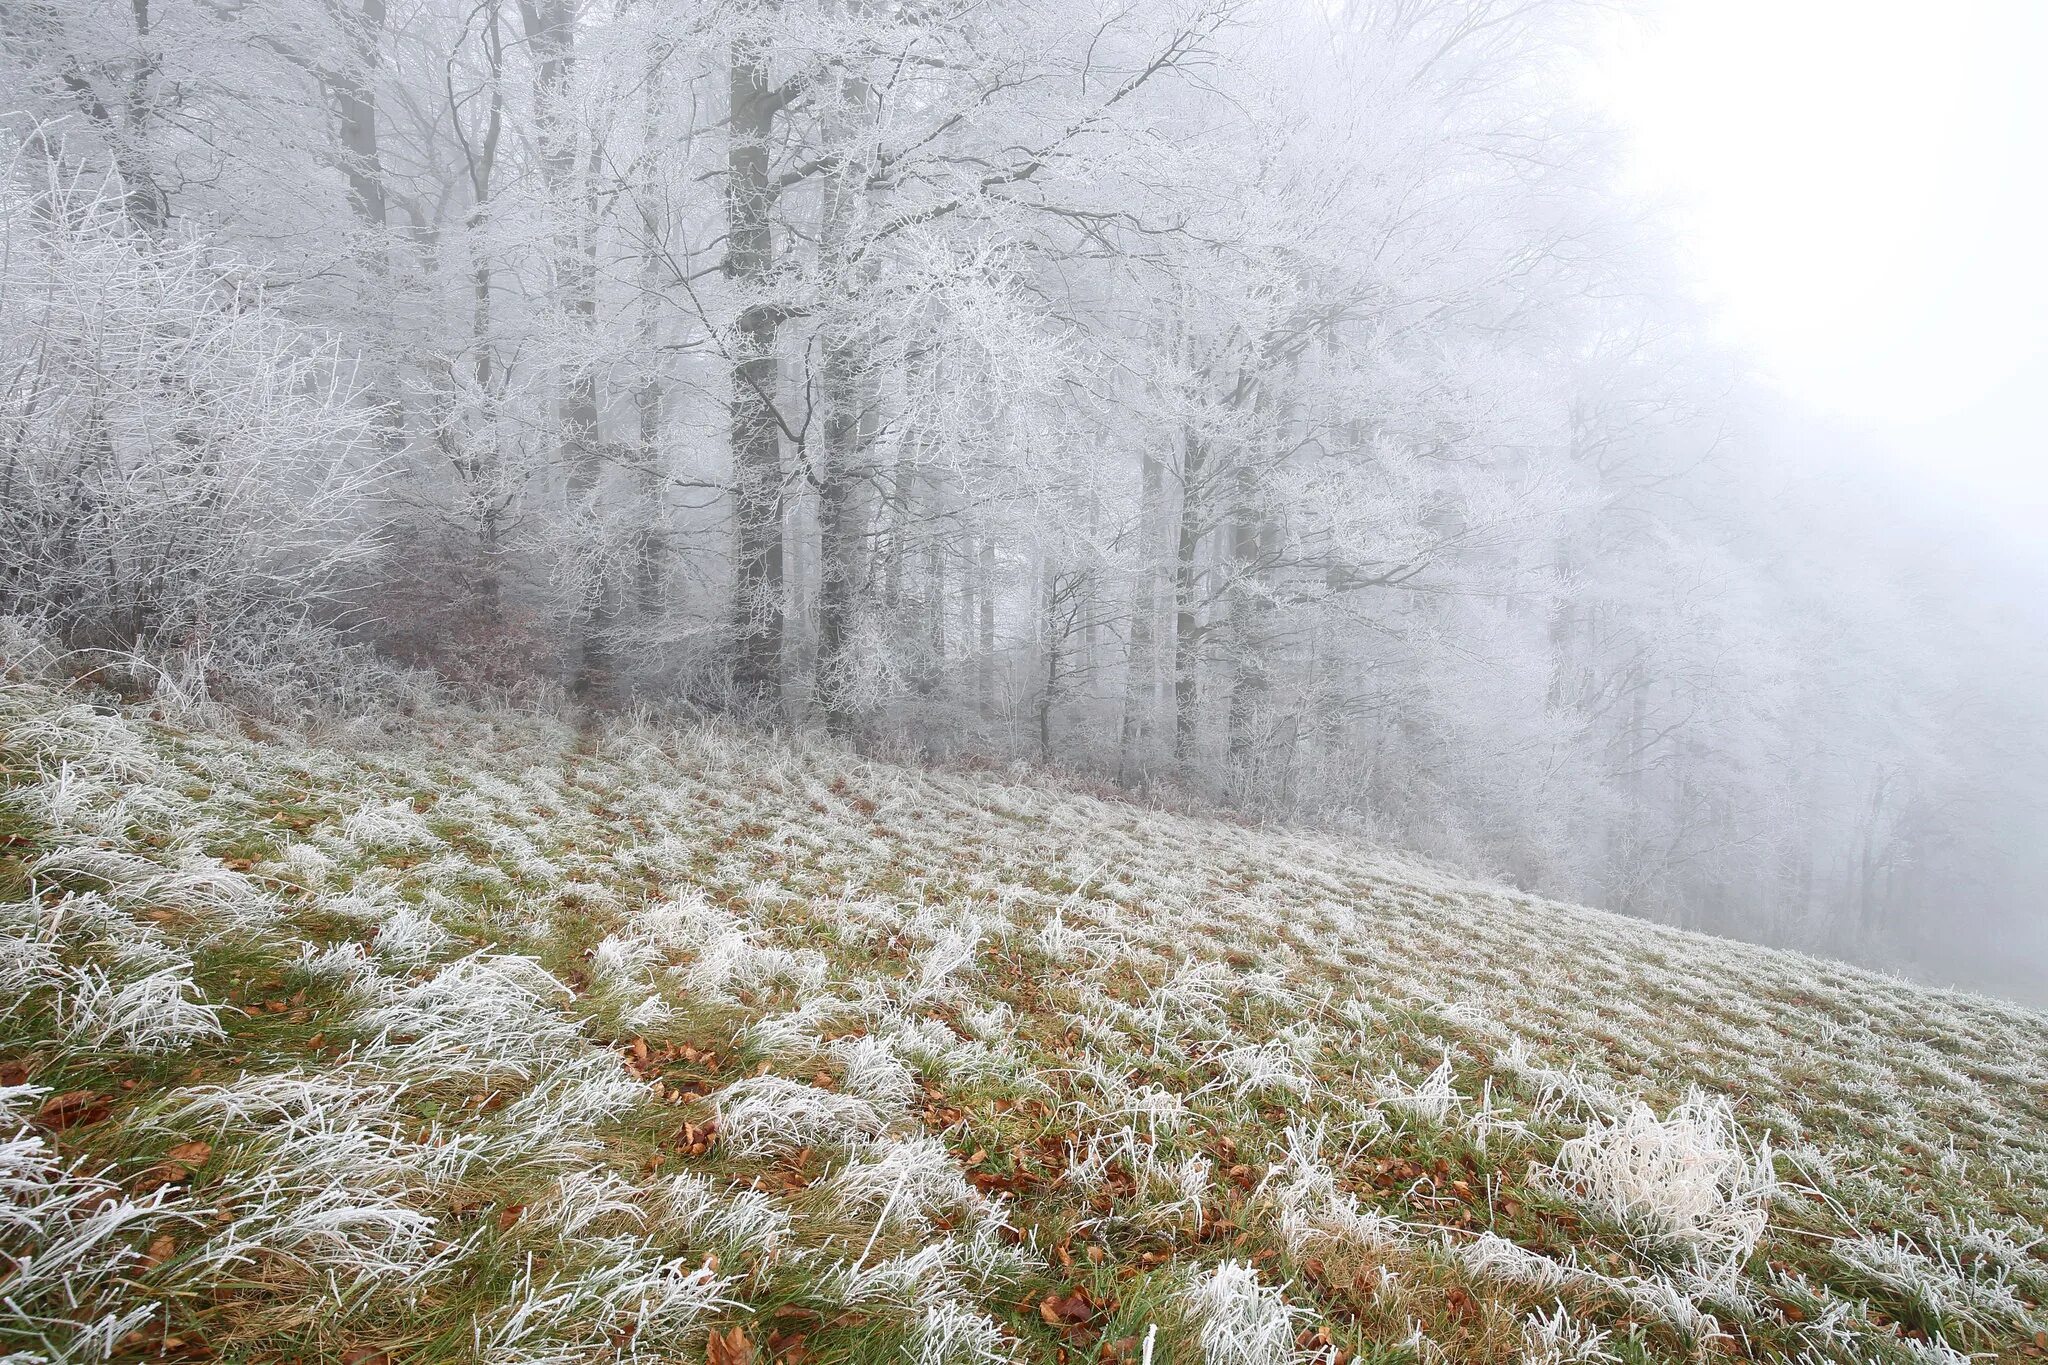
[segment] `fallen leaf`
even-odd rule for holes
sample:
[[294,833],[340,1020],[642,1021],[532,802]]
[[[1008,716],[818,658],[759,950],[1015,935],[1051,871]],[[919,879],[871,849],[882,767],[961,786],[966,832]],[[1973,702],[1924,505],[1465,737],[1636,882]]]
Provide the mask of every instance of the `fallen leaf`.
[[753,1344],[742,1327],[734,1326],[725,1332],[711,1331],[706,1348],[706,1365],[752,1365],[755,1360],[755,1352]]
[[1085,1325],[1095,1317],[1100,1306],[1085,1286],[1077,1286],[1064,1295],[1048,1295],[1039,1305],[1040,1316],[1050,1325],[1065,1328]]
[[164,1263],[176,1253],[177,1248],[175,1240],[168,1234],[161,1234],[148,1243],[142,1263],[145,1268],[153,1268]]
[[72,1127],[96,1122],[105,1117],[111,1106],[106,1098],[90,1090],[76,1090],[50,1097],[38,1110],[35,1121],[37,1125],[55,1131],[62,1131]]
[[159,1163],[147,1169],[136,1178],[131,1187],[133,1194],[145,1195],[165,1186],[185,1182],[191,1173],[182,1165],[169,1161]]
[[210,1159],[212,1148],[210,1144],[204,1141],[193,1141],[172,1146],[165,1155],[172,1160],[192,1168],[203,1166]]

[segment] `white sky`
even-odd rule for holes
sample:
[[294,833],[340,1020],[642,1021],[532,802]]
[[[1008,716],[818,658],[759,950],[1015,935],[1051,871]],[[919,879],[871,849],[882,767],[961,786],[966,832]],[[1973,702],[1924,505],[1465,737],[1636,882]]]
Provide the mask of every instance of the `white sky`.
[[1655,17],[1622,36],[1601,81],[1630,137],[1630,176],[1671,207],[1696,281],[1730,335],[1797,402],[1840,418],[2037,546],[2048,518],[2048,19],[2048,0],[1660,0]]

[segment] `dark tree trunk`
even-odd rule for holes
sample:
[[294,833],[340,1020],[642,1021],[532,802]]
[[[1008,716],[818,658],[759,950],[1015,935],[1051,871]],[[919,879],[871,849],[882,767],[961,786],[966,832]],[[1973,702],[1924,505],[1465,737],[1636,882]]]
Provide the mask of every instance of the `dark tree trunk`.
[[[388,219],[374,83],[386,18],[386,0],[363,0],[359,15],[335,10],[347,39],[345,62],[328,77],[339,117],[344,169],[352,204],[358,216],[368,227],[383,229]],[[139,12],[146,0],[137,0]]]
[[782,441],[774,398],[780,372],[775,348],[781,318],[772,303],[762,297],[774,264],[772,225],[775,192],[770,182],[770,150],[777,105],[763,53],[755,43],[743,39],[733,45],[730,70],[730,127],[726,191],[727,237],[726,271],[750,299],[737,318],[730,401],[730,441],[735,483],[736,573],[733,613],[736,642],[735,681],[742,707],[779,718],[782,701],[782,662],[785,615]]
[[[828,733],[850,734],[863,699],[854,694],[852,638],[862,590],[866,440],[865,424],[867,372],[859,333],[865,319],[843,316],[832,318],[823,329],[820,383],[823,410],[821,468],[818,472],[820,568],[817,685]],[[862,268],[853,258],[854,230],[860,218],[869,170],[860,152],[870,91],[865,81],[850,76],[840,83],[841,140],[846,146],[824,188],[820,243],[822,275],[843,296],[858,296]]]

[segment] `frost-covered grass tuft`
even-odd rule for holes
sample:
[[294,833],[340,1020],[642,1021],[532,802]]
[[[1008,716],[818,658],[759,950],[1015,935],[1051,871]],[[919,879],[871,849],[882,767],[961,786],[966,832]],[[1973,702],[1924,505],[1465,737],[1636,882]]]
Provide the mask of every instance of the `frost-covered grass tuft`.
[[1694,1092],[1660,1120],[1647,1105],[1638,1104],[1614,1121],[1595,1120],[1585,1134],[1562,1145],[1553,1173],[1563,1188],[1659,1250],[1673,1246],[1702,1273],[1731,1273],[1754,1251],[1767,1226],[1770,1201],[1777,1187],[1768,1141],[1753,1146],[1740,1130],[1726,1101]]
[[835,1145],[881,1133],[884,1123],[868,1101],[770,1075],[740,1081],[720,1092],[715,1099],[720,1144],[738,1156],[758,1157],[812,1146]]
[[1199,1348],[1206,1365],[1285,1365],[1294,1359],[1297,1313],[1279,1291],[1261,1284],[1254,1268],[1238,1262],[1227,1261],[1198,1276],[1185,1292],[1184,1301],[1188,1313],[1199,1326]]
[[1604,1365],[1619,1359],[1606,1349],[1606,1333],[1575,1321],[1560,1301],[1549,1313],[1538,1312],[1529,1316],[1525,1323],[1526,1365]]

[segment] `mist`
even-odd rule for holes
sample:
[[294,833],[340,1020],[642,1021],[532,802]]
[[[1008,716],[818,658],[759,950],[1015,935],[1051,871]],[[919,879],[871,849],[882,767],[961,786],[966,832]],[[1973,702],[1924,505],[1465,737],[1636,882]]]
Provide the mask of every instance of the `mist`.
[[2048,480],[2040,465],[2048,290],[2036,249],[2043,99],[2024,91],[2043,18],[2019,3],[1934,22],[1902,6],[1676,4],[1635,14],[1574,0],[1019,0],[1001,5],[814,0],[197,4],[53,0],[0,13],[0,608],[9,640],[50,640],[84,664],[273,710],[365,706],[391,678],[583,716],[707,716],[935,766],[1015,766],[1118,798],[1342,835],[1554,898],[2048,1005]]

